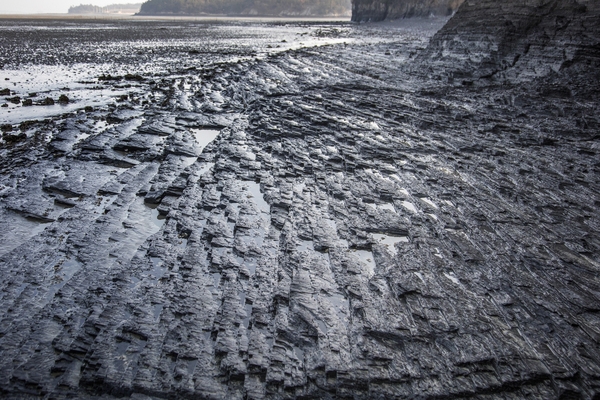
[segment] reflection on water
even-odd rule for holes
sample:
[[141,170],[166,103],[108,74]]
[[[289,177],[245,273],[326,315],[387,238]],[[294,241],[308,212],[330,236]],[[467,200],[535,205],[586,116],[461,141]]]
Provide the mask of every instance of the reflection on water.
[[414,213],[417,213],[417,209],[416,208],[412,203],[407,201],[403,201],[402,204],[404,207]]
[[197,142],[201,145],[203,149],[215,139],[218,135],[220,131],[212,129],[191,129],[191,133],[192,132]]
[[299,240],[299,244],[297,245],[297,249],[300,251],[310,251],[314,250],[314,244],[312,240]]
[[160,229],[164,224],[166,220],[166,218],[159,213],[158,208],[158,204],[154,204],[144,203],[144,204],[149,210],[150,216],[149,220],[158,228],[153,232],[150,234],[153,234],[159,231]]
[[375,275],[375,270],[376,266],[373,255],[372,251],[360,250],[355,250],[352,254],[358,257],[358,258],[363,264],[367,277],[370,278]]
[[252,199],[259,208],[262,213],[270,213],[270,207],[268,203],[264,200],[264,196],[260,191],[260,184],[252,181],[246,181],[245,184],[246,184],[251,195]]
[[7,211],[3,211],[0,215],[0,255],[7,253],[24,243],[33,237],[43,232],[52,222],[43,222],[24,217],[19,214]]
[[51,300],[55,295],[75,274],[75,273],[81,269],[82,265],[80,262],[75,259],[66,259],[61,263],[57,264],[54,268],[54,272],[53,282],[45,296],[46,300]]
[[409,241],[408,237],[404,236],[395,236],[380,234],[372,234],[378,244],[384,245],[394,254],[398,253],[395,247],[396,243],[408,243]]
[[158,232],[162,227],[166,221],[164,217],[160,216],[156,205],[145,203],[143,197],[136,197],[129,207],[127,218],[122,223],[123,228],[112,234],[110,240],[116,242],[110,253],[124,261],[131,259],[142,244],[151,236]]
[[201,165],[203,166],[198,170],[197,175],[200,176],[204,174],[210,170],[215,164],[216,163],[208,162]]

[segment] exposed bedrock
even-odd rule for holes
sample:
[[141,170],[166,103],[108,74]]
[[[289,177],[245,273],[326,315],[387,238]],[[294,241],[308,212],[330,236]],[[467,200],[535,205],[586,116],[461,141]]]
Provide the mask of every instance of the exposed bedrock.
[[[365,41],[256,55],[261,47],[235,47],[256,25],[204,27],[193,32],[206,44],[206,54],[191,68],[188,47],[176,53],[178,40],[155,41],[153,63],[174,53],[179,62],[140,81],[93,79],[88,94],[100,86],[118,101],[48,119],[9,126],[0,148],[0,323],[0,397],[10,399],[269,399],[476,399],[495,400],[600,399],[600,149],[598,96],[545,96],[529,85],[451,86],[438,79],[452,64],[428,69],[432,55],[420,59],[432,31],[356,24],[348,26],[285,27],[289,41],[354,34]],[[44,52],[54,56],[69,47],[50,30],[39,36]],[[136,54],[116,38],[111,59]],[[164,31],[135,22],[133,31],[145,38]],[[171,20],[161,25],[176,39],[195,27],[175,29]],[[105,63],[108,46],[101,46],[97,63]],[[223,62],[226,53],[234,51],[239,60]],[[81,50],[84,61],[95,53]],[[129,69],[142,71],[140,61]]]
[[446,16],[451,15],[460,5],[465,0],[354,0],[352,4],[352,21],[358,22],[369,21],[374,22],[388,20],[394,20],[415,17]]
[[423,54],[422,60],[433,70],[444,68],[450,79],[459,78],[469,85],[473,80],[488,79],[515,82],[525,82],[540,77],[585,91],[589,88],[588,84],[598,81],[600,66],[600,2],[584,0],[543,0],[521,1],[470,0],[465,3],[443,29],[434,36],[427,52]]

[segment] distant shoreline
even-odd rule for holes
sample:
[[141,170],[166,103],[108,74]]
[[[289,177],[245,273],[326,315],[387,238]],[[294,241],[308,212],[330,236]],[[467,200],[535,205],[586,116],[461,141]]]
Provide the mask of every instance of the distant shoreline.
[[153,21],[226,21],[230,20],[256,22],[263,21],[267,22],[286,21],[299,21],[350,22],[350,16],[342,17],[322,17],[300,16],[241,16],[219,15],[151,15],[121,14],[75,14],[62,13],[58,14],[0,14],[0,20],[77,20],[81,21],[108,20]]

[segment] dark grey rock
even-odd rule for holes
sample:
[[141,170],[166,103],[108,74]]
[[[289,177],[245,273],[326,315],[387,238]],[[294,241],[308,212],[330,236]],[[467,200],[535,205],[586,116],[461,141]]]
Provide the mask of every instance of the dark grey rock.
[[[187,29],[172,29],[174,22],[118,22],[120,29],[90,29],[92,22],[81,23],[82,38],[94,32],[82,50],[58,30],[40,30],[41,48],[54,50],[35,56],[68,55],[73,62],[106,62],[105,46],[97,46],[98,36],[108,41],[114,59],[135,65],[167,59],[168,68],[125,89],[122,80],[104,80],[103,87],[128,91],[124,102],[25,124],[22,141],[0,144],[0,322],[0,394],[7,398],[359,399],[456,398],[516,399],[597,398],[600,385],[599,266],[598,80],[590,80],[585,91],[569,73],[526,76],[527,66],[514,66],[515,76],[489,78],[466,74],[477,70],[478,58],[456,65],[462,46],[443,56],[437,36],[427,49],[432,24],[399,26],[318,25],[312,38],[327,38],[326,30],[344,30],[353,43],[286,51],[255,60],[272,31],[302,33],[313,24],[185,25]],[[191,42],[212,62],[171,72],[173,57],[186,57]],[[156,59],[132,52],[121,36],[155,40]],[[255,32],[259,40],[229,60],[230,52]],[[8,40],[37,22],[3,31]],[[456,32],[457,40],[468,41],[472,31]],[[206,130],[219,130],[213,141],[206,143]],[[12,40],[0,43],[0,51],[9,52]],[[56,22],[77,30],[80,24]]]
[[[376,0],[352,0],[352,21],[357,22],[374,22],[395,20],[409,18],[419,18],[446,17],[452,15],[465,0],[390,0],[386,1]],[[391,53],[387,52],[384,54],[388,55]]]

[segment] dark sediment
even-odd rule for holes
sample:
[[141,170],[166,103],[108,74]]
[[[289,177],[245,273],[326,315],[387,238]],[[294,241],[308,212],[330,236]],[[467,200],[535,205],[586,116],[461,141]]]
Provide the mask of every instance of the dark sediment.
[[[2,294],[0,301],[0,393],[6,398],[100,397],[226,399],[342,398],[507,399],[599,398],[600,394],[600,274],[600,180],[597,81],[583,90],[578,80],[569,81],[568,67],[593,75],[586,61],[570,63],[558,73],[527,75],[528,65],[546,63],[548,48],[519,57],[528,63],[479,77],[478,65],[500,65],[510,50],[465,60],[458,56],[470,46],[441,51],[450,36],[466,43],[478,32],[462,30],[469,15],[478,15],[476,7],[438,33],[425,50],[430,31],[416,28],[321,26],[311,30],[313,37],[366,37],[370,41],[272,53],[257,61],[258,48],[233,48],[240,60],[221,62],[211,53],[191,69],[186,58],[178,68],[131,81],[126,95],[116,94],[114,104],[86,108],[80,99],[82,112],[22,124],[21,140],[3,142],[1,149],[0,259]],[[93,84],[121,90],[125,80],[95,80]],[[190,57],[189,50],[164,46],[157,59],[174,52]],[[590,53],[580,51],[574,60],[586,60]],[[215,30],[225,36],[235,29]]]

